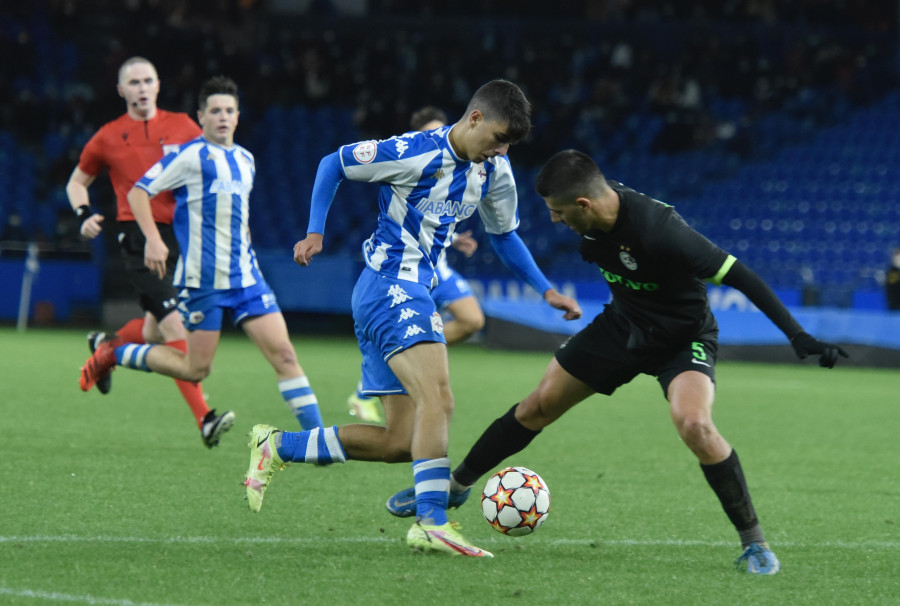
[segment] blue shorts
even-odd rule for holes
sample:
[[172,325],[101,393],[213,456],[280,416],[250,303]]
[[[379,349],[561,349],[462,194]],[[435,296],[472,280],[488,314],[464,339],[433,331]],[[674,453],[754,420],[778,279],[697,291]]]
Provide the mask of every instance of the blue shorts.
[[408,393],[387,364],[390,357],[420,342],[433,342],[446,343],[443,333],[443,323],[428,289],[423,285],[405,280],[393,279],[365,267],[359,277],[352,293],[352,310],[355,330],[363,360],[362,365],[362,394],[369,396]]
[[475,295],[469,283],[456,271],[448,267],[448,273],[441,275],[438,285],[431,291],[431,295],[438,309],[442,309],[456,301],[468,297],[474,297]]
[[179,292],[178,307],[187,330],[192,331],[197,329],[219,331],[222,325],[223,314],[226,309],[231,312],[233,324],[237,326],[246,318],[280,312],[275,295],[265,281],[261,281],[246,288],[220,289],[183,288]]

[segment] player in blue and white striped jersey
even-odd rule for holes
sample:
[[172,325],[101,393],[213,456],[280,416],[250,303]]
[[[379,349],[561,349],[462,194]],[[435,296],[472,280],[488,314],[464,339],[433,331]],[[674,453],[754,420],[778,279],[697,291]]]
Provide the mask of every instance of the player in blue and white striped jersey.
[[[444,319],[443,334],[448,346],[462,342],[483,328],[485,319],[480,305],[471,287],[464,277],[448,264],[446,254],[440,256],[435,267],[440,282],[430,293],[438,310]],[[349,397],[347,402],[351,414],[361,421],[382,423],[375,396],[365,396],[361,391],[363,387],[360,379],[355,390]],[[449,121],[444,111],[434,106],[425,106],[412,113],[410,121],[411,129],[417,131],[430,131],[445,126]],[[468,257],[474,253],[478,246],[478,241],[471,237],[471,231],[462,232],[456,231],[451,239],[451,246]]]
[[173,284],[180,288],[178,307],[188,331],[186,354],[171,347],[110,342],[95,351],[97,373],[116,364],[154,372],[196,382],[208,375],[219,340],[224,310],[230,311],[234,324],[241,326],[274,368],[283,399],[305,430],[323,426],[316,396],[296,358],[284,319],[274,295],[259,270],[248,227],[249,199],[255,173],[254,159],[251,153],[233,141],[239,115],[237,85],[229,78],[215,77],[206,82],[200,90],[198,119],[204,131],[200,137],[186,143],[151,167],[128,193],[128,201],[146,239],[145,266],[162,277],[168,253],[150,213],[149,198],[163,191],[173,191],[176,202],[173,224],[180,251]]
[[378,223],[374,233],[362,246],[366,264],[351,297],[355,328],[363,359],[363,393],[380,396],[385,412],[385,427],[358,424],[341,426],[336,434],[314,444],[310,432],[280,432],[268,426],[256,426],[252,432],[248,495],[252,505],[260,506],[264,490],[280,462],[295,461],[320,462],[350,459],[396,462],[412,460],[418,518],[406,537],[411,548],[475,556],[491,555],[468,542],[449,524],[446,512],[450,477],[447,453],[449,424],[453,406],[443,325],[429,291],[437,284],[436,263],[455,232],[456,224],[478,211],[499,257],[519,276],[535,288],[547,302],[573,320],[582,314],[577,302],[558,293],[545,278],[515,231],[518,224],[515,180],[506,154],[510,145],[522,139],[530,130],[530,104],[516,84],[496,79],[478,89],[457,124],[426,132],[411,132],[381,141],[368,141],[344,146],[320,162],[313,193],[307,237],[294,246],[294,260],[305,267],[322,249],[326,216],[341,180],[381,182]]

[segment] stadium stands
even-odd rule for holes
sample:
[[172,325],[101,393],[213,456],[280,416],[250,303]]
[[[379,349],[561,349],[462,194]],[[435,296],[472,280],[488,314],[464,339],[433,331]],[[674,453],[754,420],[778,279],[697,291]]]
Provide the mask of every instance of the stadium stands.
[[[258,249],[286,250],[305,232],[307,200],[319,158],[346,142],[401,132],[412,107],[434,102],[456,115],[473,87],[499,74],[521,82],[535,105],[535,133],[510,155],[519,179],[521,234],[553,278],[583,279],[594,273],[573,251],[572,233],[547,223],[543,203],[531,190],[535,171],[544,157],[565,146],[590,152],[609,176],[674,205],[690,222],[759,271],[776,289],[805,288],[806,302],[837,306],[878,306],[878,279],[891,249],[900,242],[897,173],[900,145],[891,135],[900,115],[900,96],[896,91],[896,15],[881,13],[873,1],[812,11],[805,0],[776,3],[731,2],[669,3],[575,3],[548,20],[539,2],[523,2],[512,20],[489,2],[484,20],[473,25],[451,8],[431,7],[424,36],[420,2],[372,2],[367,18],[338,18],[336,10],[304,15],[270,14],[255,3],[222,3],[230,9],[217,17],[173,0],[152,3],[100,2],[90,15],[73,3],[0,8],[0,49],[17,59],[0,67],[0,158],[7,169],[0,174],[0,224],[7,239],[24,237],[59,247],[77,247],[63,187],[84,141],[101,123],[121,113],[120,101],[112,92],[116,66],[130,54],[147,54],[157,63],[164,85],[160,106],[192,112],[197,83],[212,73],[226,72],[243,85],[241,142],[256,154],[258,174],[251,225]],[[329,219],[329,253],[355,257],[374,216],[372,186],[345,183]],[[452,259],[462,272],[477,275],[508,275],[472,221],[484,247],[476,257]],[[239,44],[222,42],[238,31]]]

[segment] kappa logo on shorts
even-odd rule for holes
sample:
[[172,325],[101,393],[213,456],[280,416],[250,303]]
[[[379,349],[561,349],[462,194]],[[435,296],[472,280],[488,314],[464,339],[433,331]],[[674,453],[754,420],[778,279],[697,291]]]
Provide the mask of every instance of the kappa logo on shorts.
[[417,325],[411,325],[407,327],[407,328],[403,338],[405,339],[419,334],[423,334],[426,332],[422,328]]
[[392,308],[413,298],[406,293],[404,289],[398,285],[396,284],[390,286],[387,292],[387,296],[393,298],[391,308]]
[[400,315],[397,322],[399,323],[410,319],[411,318],[420,314],[416,311],[410,308],[402,308],[400,311]]
[[164,301],[163,301],[162,305],[164,309],[171,309],[175,307],[177,303],[175,298],[170,298]]
[[276,296],[272,293],[264,293],[261,298],[264,308],[268,309],[276,304]]

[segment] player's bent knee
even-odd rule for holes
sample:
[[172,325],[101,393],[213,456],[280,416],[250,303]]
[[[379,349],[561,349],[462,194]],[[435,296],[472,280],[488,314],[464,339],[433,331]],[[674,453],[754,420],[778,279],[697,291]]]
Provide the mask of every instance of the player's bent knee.
[[516,408],[515,415],[516,420],[525,427],[536,431],[542,429],[553,422],[556,418],[547,415],[540,399],[535,397],[530,396],[518,404]]
[[700,445],[707,441],[718,433],[711,420],[705,418],[693,417],[687,417],[676,420],[676,426],[679,434],[686,443]]
[[200,382],[207,378],[211,372],[211,365],[207,365],[202,367],[189,367],[183,374],[182,379],[191,382]]

